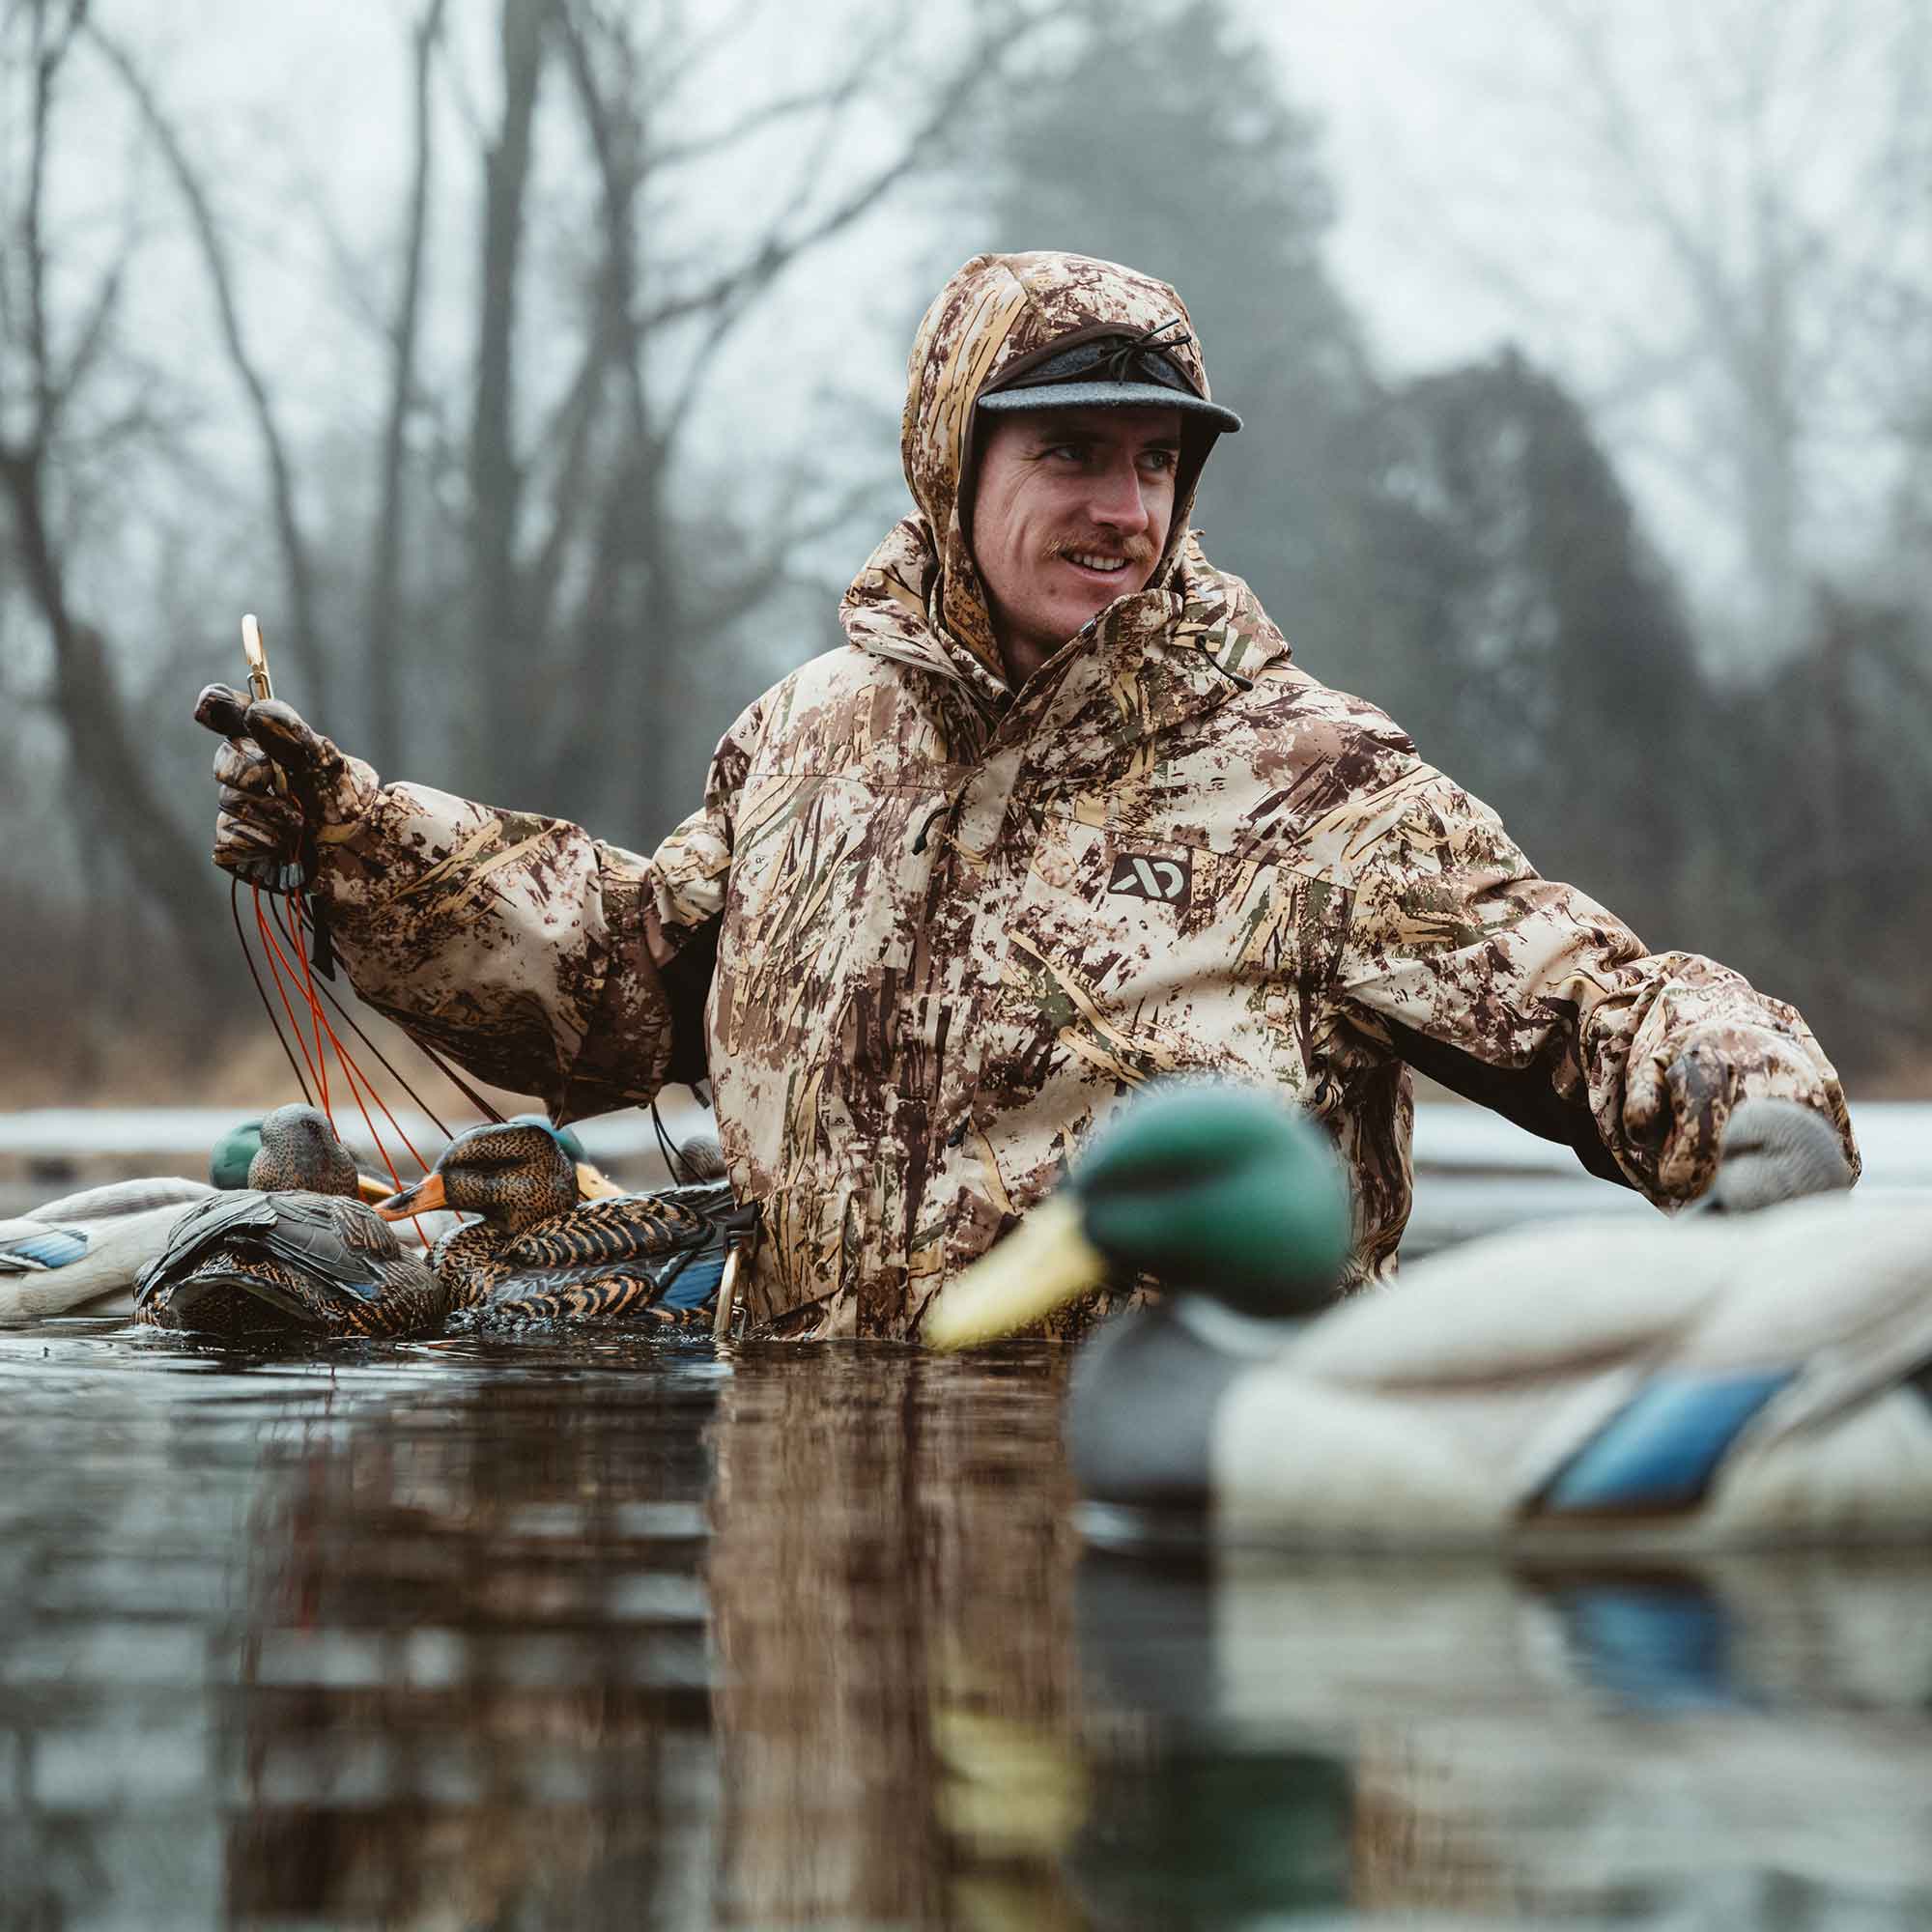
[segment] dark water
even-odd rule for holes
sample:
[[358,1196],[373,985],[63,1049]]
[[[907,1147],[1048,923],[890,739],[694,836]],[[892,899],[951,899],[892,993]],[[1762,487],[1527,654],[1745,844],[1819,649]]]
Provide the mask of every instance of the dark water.
[[1063,1353],[1022,1346],[961,1365],[893,1348],[677,1350],[655,1343],[433,1344],[260,1361],[197,1354],[97,1321],[60,1321],[0,1341],[0,1926],[1237,1926],[1347,1922],[1850,1926],[1932,1924],[1932,1571],[1809,1560],[1581,1577],[1464,1566],[1256,1562],[1226,1576],[1081,1553],[1055,1438]]

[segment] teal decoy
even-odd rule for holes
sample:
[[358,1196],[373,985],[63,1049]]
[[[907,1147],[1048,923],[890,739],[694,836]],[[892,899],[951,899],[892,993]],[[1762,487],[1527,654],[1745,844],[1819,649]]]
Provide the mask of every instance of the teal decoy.
[[1932,1223],[1925,1208],[1857,1201],[1831,1128],[1790,1102],[1747,1101],[1734,1117],[1709,1204],[1671,1219],[1541,1222],[1455,1249],[1405,1270],[1397,1285],[1336,1303],[1346,1192],[1320,1135],[1253,1094],[1182,1087],[1138,1104],[1096,1141],[1062,1195],[942,1294],[927,1338],[955,1345],[1036,1319],[1043,1293],[1078,1293],[1106,1270],[1155,1273],[1174,1293],[1107,1325],[1081,1353],[1069,1391],[1066,1440],[1096,1535],[1164,1526],[1221,1538],[1355,1546],[1475,1546],[1577,1551],[1922,1536],[1932,1520]]

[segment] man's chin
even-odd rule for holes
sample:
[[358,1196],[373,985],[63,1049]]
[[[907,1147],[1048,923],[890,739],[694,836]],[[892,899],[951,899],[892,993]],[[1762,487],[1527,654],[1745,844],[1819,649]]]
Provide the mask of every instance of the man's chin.
[[1064,636],[1070,639],[1121,598],[1132,594],[1141,586],[1133,581],[1130,573],[1122,572],[1117,584],[1083,584],[1078,593],[1057,602],[1056,614],[1064,621]]

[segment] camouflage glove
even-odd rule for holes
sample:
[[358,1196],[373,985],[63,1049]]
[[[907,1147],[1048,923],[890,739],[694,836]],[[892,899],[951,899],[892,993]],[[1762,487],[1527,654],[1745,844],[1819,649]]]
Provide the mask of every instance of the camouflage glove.
[[[315,732],[290,705],[275,699],[256,701],[223,684],[211,684],[202,691],[194,712],[195,721],[228,740],[216,753],[213,771],[220,788],[213,857],[216,865],[242,880],[283,895],[302,891],[314,880],[321,847],[345,838],[362,818],[381,787],[370,766],[342,753],[330,740]],[[286,793],[277,789],[273,771],[278,767],[286,780]]]
[[[1744,1141],[1734,1146],[1730,1127],[1735,1116],[1745,1140],[1758,1139],[1762,1106],[1785,1117],[1748,1162],[1756,1176],[1747,1201],[1740,1195],[1731,1208],[1756,1207],[1833,1184],[1850,1186],[1853,1174],[1829,1113],[1830,1099],[1818,1067],[1797,1042],[1766,1026],[1709,1023],[1693,1029],[1667,1065],[1653,1058],[1630,1073],[1624,1120],[1634,1144],[1657,1150],[1657,1177],[1662,1193],[1683,1200],[1707,1193],[1723,1160],[1745,1154]],[[1820,1170],[1818,1141],[1808,1133],[1792,1136],[1790,1113],[1805,1115],[1829,1139],[1836,1169]],[[1836,1177],[1821,1180],[1821,1170]]]

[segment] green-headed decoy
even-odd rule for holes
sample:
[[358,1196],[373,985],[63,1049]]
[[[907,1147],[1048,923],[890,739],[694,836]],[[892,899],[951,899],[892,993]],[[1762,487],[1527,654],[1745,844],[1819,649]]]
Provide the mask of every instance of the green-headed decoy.
[[1407,1268],[1397,1285],[1322,1309],[1339,1270],[1345,1191],[1309,1129],[1264,1128],[1259,1096],[1194,1088],[1146,1099],[1099,1137],[1045,1220],[1081,1230],[1092,1274],[1022,1258],[1029,1226],[948,1288],[928,1319],[927,1337],[954,1343],[1033,1319],[1038,1309],[1009,1277],[1062,1293],[1089,1285],[1101,1269],[1155,1272],[1175,1293],[1106,1326],[1081,1354],[1068,1396],[1067,1441],[1094,1534],[1178,1524],[1224,1538],[1361,1546],[1473,1545],[1578,1552],[1921,1536],[1932,1523],[1932,1213],[1919,1207],[1857,1201],[1831,1127],[1790,1102],[1747,1101],[1726,1132],[1719,1179],[1703,1210],[1641,1223],[1620,1217],[1542,1222],[1468,1244]]

